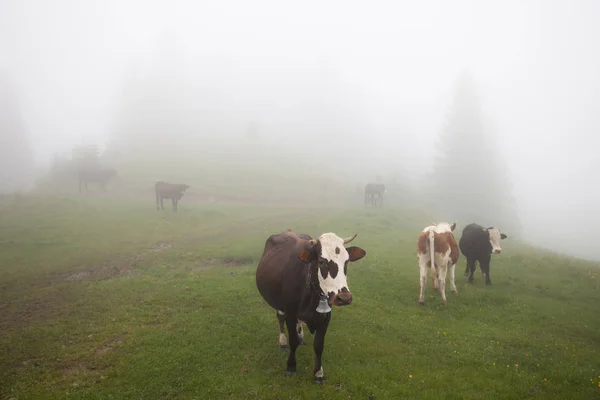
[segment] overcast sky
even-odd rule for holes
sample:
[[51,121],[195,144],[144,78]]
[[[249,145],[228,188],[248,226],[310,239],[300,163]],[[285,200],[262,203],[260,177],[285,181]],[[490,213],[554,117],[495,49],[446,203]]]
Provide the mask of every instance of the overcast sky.
[[600,44],[600,1],[466,0],[391,1],[259,1],[37,0],[0,0],[0,71],[7,73],[19,89],[21,107],[39,160],[48,160],[51,154],[82,140],[105,142],[126,74],[150,64],[162,38],[174,45],[177,66],[188,76],[200,76],[228,95],[228,105],[266,115],[277,103],[273,96],[309,96],[301,91],[312,70],[324,71],[337,83],[339,103],[360,114],[384,153],[402,160],[413,172],[432,155],[435,138],[441,128],[456,78],[465,67],[472,72],[478,84],[486,114],[498,135],[497,143],[506,158],[526,232],[549,242],[552,247],[567,246],[590,255],[587,227],[600,224],[596,204],[600,204],[597,173],[600,163],[595,155],[600,141]]

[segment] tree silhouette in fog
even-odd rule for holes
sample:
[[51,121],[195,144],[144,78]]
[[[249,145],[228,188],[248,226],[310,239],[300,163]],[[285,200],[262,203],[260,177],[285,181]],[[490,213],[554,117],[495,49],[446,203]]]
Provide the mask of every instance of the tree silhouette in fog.
[[475,80],[469,71],[462,71],[455,84],[453,101],[437,143],[437,150],[434,166],[434,185],[432,189],[435,206],[447,219],[458,220],[463,226],[473,221],[488,226],[494,225],[507,232],[511,232],[512,236],[520,234],[521,227],[516,210],[516,203],[511,191],[508,173],[490,130],[486,125]]
[[0,75],[0,193],[8,193],[23,190],[27,190],[31,188],[33,184],[35,172],[33,151],[27,136],[27,130],[19,108],[17,95],[14,87],[7,77]]

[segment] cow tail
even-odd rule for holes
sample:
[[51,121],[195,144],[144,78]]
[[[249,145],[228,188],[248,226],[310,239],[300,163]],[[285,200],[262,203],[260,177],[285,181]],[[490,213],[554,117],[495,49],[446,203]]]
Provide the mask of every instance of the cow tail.
[[429,233],[430,260],[431,264],[431,267],[432,273],[435,269],[435,253],[434,240],[435,238],[433,230],[430,230]]

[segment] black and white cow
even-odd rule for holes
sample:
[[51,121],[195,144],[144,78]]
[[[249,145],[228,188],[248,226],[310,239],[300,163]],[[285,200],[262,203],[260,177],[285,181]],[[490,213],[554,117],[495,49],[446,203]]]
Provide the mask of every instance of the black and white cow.
[[501,240],[507,238],[506,234],[502,233],[495,227],[485,228],[479,224],[472,223],[464,227],[459,243],[459,247],[466,260],[466,265],[465,276],[468,276],[468,283],[473,283],[473,276],[475,269],[475,263],[478,262],[481,270],[486,280],[486,284],[491,284],[490,273],[490,263],[492,254],[499,254],[502,250],[500,244]]
[[359,260],[367,254],[362,248],[354,246],[344,246],[356,237],[342,238],[333,233],[324,233],[314,240],[308,235],[289,231],[273,235],[267,239],[262,256],[258,264],[256,274],[256,285],[261,295],[268,304],[277,311],[280,332],[279,339],[280,348],[288,348],[284,330],[284,322],[287,326],[290,352],[287,362],[286,375],[290,376],[296,374],[296,350],[299,344],[303,343],[303,332],[301,322],[305,323],[314,335],[314,359],[313,378],[315,383],[326,383],[321,361],[325,337],[331,317],[331,306],[345,306],[352,303],[352,296],[347,283],[348,264]]

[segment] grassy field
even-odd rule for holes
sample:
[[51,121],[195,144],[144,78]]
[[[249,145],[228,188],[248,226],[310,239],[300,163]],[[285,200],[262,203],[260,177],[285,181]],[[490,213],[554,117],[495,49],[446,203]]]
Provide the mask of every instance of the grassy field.
[[[600,398],[600,270],[596,264],[558,256],[504,240],[502,254],[493,258],[491,270],[494,286],[485,288],[478,269],[473,286],[463,276],[465,261],[462,255],[457,268],[458,296],[448,292],[448,305],[444,307],[429,283],[424,307],[418,305],[418,273],[415,242],[419,231],[432,221],[411,209],[322,208],[180,203],[180,213],[156,212],[152,201],[83,197],[27,197],[0,201],[0,399],[210,399],[233,398],[258,399],[517,399],[530,398],[583,399]],[[289,228],[314,235],[331,230],[342,236],[359,233],[354,243],[367,251],[367,257],[349,267],[349,284],[355,298],[351,306],[334,309],[324,351],[325,387],[312,384],[312,337],[307,330],[306,345],[298,350],[298,375],[284,377],[286,354],[279,351],[276,315],[259,296],[253,276],[267,236]]]

